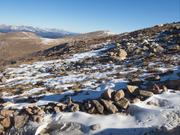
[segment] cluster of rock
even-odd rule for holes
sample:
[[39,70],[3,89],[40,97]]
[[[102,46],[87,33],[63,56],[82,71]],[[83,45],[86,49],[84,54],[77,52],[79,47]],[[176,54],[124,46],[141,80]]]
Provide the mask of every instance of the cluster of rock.
[[[131,103],[140,102],[153,95],[153,92],[149,91],[141,90],[136,86],[130,85],[128,85],[126,90],[117,90],[109,89],[103,92],[100,98],[87,100],[82,103],[75,102],[74,103],[70,97],[68,97],[65,103],[50,103],[46,105],[38,106],[31,104],[24,108],[20,110],[8,109],[2,109],[9,103],[7,102],[3,102],[3,100],[1,100],[1,104],[0,105],[1,109],[0,114],[0,132],[1,134],[5,133],[5,131],[11,128],[13,128],[17,129],[22,127],[30,121],[41,123],[43,120],[43,116],[46,114],[51,114],[63,112],[72,112],[81,111],[86,112],[92,114],[111,114],[121,112],[127,112],[129,104]],[[164,90],[160,91],[163,92]]]
[[179,34],[180,32],[180,28],[178,23],[173,25],[168,26],[170,25],[158,26],[154,27],[149,30],[145,29],[146,30],[136,31],[131,33],[123,36],[122,37],[120,40],[116,40],[116,48],[110,51],[108,55],[112,56],[117,59],[122,60],[126,59],[127,56],[130,57],[132,56],[133,58],[137,57],[141,57],[140,56],[145,58],[152,57],[158,55],[162,55],[161,53],[169,54],[170,53],[176,53],[180,52],[180,45],[179,47],[180,42],[179,42],[178,38],[180,38]]
[[6,80],[5,76],[0,73],[0,84],[2,84],[6,82]]
[[[93,78],[98,86],[103,81],[122,78],[125,78],[128,82],[127,88],[118,90],[109,89],[104,91],[99,99],[87,99],[81,102],[73,101],[73,96],[68,98],[65,96],[61,102],[52,102],[48,104],[39,106],[33,104],[39,100],[37,95],[43,94],[41,90],[38,92],[35,98],[33,94],[29,95],[22,95],[29,97],[22,99],[21,95],[24,92],[34,88],[45,87],[45,92],[57,94],[64,92],[61,88],[57,90],[53,87],[45,86],[45,83],[42,79],[34,84],[22,84],[11,87],[0,87],[1,94],[5,92],[12,96],[13,95],[20,95],[20,98],[13,101],[17,104],[20,99],[22,103],[28,101],[29,105],[20,110],[10,108],[6,110],[6,106],[12,102],[6,102],[0,98],[0,134],[4,134],[8,130],[13,128],[17,129],[22,127],[31,121],[37,123],[41,123],[45,114],[53,114],[63,112],[74,112],[79,111],[86,112],[90,114],[112,114],[122,112],[128,113],[129,104],[143,101],[155,94],[159,94],[165,91],[169,88],[176,90],[180,89],[179,81],[180,73],[174,70],[169,70],[161,72],[156,70],[154,67],[163,67],[167,69],[169,65],[178,66],[179,64],[178,56],[180,51],[179,40],[180,27],[174,26],[167,26],[167,29],[163,30],[159,26],[152,29],[154,30],[144,30],[135,32],[125,35],[122,39],[115,42],[115,47],[109,50],[99,57],[95,57],[75,62],[65,63],[61,66],[57,66],[55,65],[40,69],[38,69],[38,72],[43,73],[51,73],[53,77],[62,76],[67,76],[69,72],[71,75],[76,70],[76,74],[81,73],[99,73],[107,71],[116,71],[116,72],[108,75],[104,78]],[[122,65],[118,70],[113,67],[95,70],[90,68],[92,65],[105,64],[112,64],[117,65]],[[75,94],[79,94],[84,86],[84,82],[75,82],[74,85],[68,87],[69,90],[73,90]],[[14,74],[6,75],[0,75],[0,84],[6,84],[6,79],[12,79]],[[126,71],[130,68],[140,68],[136,71],[127,73],[128,74],[121,74],[120,72]],[[56,53],[65,52],[60,48],[52,48],[47,54],[57,55],[52,53],[56,49],[60,51]],[[163,78],[174,75],[177,77],[172,79],[169,79],[164,81]],[[84,48],[77,46],[73,51],[74,54],[80,47],[83,52]],[[150,74],[146,76],[140,76],[144,74]],[[66,52],[70,52],[69,47]],[[174,54],[178,57],[173,58]],[[161,32],[157,33],[159,28]]]

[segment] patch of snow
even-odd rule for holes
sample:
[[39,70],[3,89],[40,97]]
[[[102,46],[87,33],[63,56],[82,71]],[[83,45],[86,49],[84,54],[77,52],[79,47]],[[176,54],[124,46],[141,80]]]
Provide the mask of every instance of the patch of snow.
[[45,44],[45,45],[53,42],[57,42],[56,41],[55,39],[47,38],[41,38],[41,43]]
[[[127,135],[131,134],[136,135],[142,135],[147,132],[152,131],[156,131],[156,129],[160,129],[163,126],[167,128],[169,130],[179,125],[180,123],[180,104],[179,106],[180,98],[180,92],[172,93],[170,89],[169,91],[159,95],[155,95],[150,98],[144,102],[142,102],[130,105],[129,110],[131,114],[132,115],[121,114],[121,113],[109,115],[93,115],[82,112],[68,113],[63,112],[56,115],[50,116],[52,115],[47,115],[44,120],[45,120],[44,125],[42,125],[38,131],[37,129],[37,133],[39,133],[43,128],[47,127],[47,123],[73,122],[80,123],[85,126],[88,127],[95,124],[99,124],[100,125],[100,129],[94,130],[96,131],[91,130],[86,134],[96,134],[96,135],[100,134],[107,135],[111,134],[116,135],[120,134]],[[153,101],[165,102],[166,106],[158,106],[150,105],[146,104],[146,102],[150,102],[148,101],[155,102]],[[162,99],[166,99],[167,100],[162,100]],[[58,119],[60,118],[61,120]]]

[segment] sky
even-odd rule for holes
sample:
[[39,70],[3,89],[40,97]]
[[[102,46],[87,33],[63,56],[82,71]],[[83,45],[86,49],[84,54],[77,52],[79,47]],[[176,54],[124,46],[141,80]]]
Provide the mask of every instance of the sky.
[[131,31],[136,30],[142,28],[153,26],[157,24],[167,23],[180,21],[180,0],[0,0],[0,24],[21,25],[26,25],[39,27],[46,28],[55,28],[62,29],[74,32],[78,32],[82,33],[100,30],[109,30],[113,32],[119,33]]

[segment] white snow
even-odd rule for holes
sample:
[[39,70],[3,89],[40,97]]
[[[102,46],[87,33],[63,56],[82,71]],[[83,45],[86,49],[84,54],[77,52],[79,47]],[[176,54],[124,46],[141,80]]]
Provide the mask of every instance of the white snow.
[[[6,75],[10,76],[6,83],[2,86],[12,86],[30,84],[34,85],[39,82],[43,82],[44,87],[34,88],[24,92],[19,95],[8,96],[7,94],[2,97],[8,101],[14,101],[21,97],[26,98],[26,96],[36,94],[47,89],[45,87],[50,88],[56,90],[56,89],[65,90],[64,92],[57,94],[51,93],[41,94],[36,97],[44,96],[37,101],[38,102],[32,104],[41,105],[47,104],[50,102],[57,102],[66,96],[66,95],[71,96],[74,101],[82,102],[83,100],[90,99],[94,99],[99,97],[105,89],[112,88],[118,90],[126,87],[127,81],[124,75],[137,71],[138,67],[135,66],[127,69],[124,65],[106,64],[97,64],[87,68],[83,68],[83,70],[88,72],[86,74],[80,71],[67,72],[67,75],[55,75],[47,71],[53,68],[62,69],[64,61],[67,65],[73,62],[81,61],[86,58],[93,57],[98,57],[103,54],[103,52],[115,46],[107,43],[106,46],[100,49],[73,55],[73,56],[63,60],[56,60],[36,62],[32,64],[23,64],[16,68],[9,68],[5,71]],[[129,110],[130,114],[126,115],[120,113],[106,116],[100,115],[92,115],[85,113],[81,112],[71,113],[60,113],[55,116],[47,115],[44,119],[44,123],[38,129],[36,134],[46,127],[48,123],[57,123],[62,121],[67,122],[77,122],[82,124],[88,127],[93,124],[100,124],[101,128],[95,131],[89,130],[88,134],[94,134],[99,133],[107,135],[111,134],[136,135],[142,135],[146,132],[163,126],[169,130],[175,127],[180,124],[180,91],[173,92],[172,90],[168,90],[168,91],[158,95],[155,95],[145,101],[130,105]],[[179,73],[179,67],[172,67],[167,68],[162,66],[161,68],[157,68],[158,71],[165,72],[170,69],[174,71],[170,76],[168,75],[161,78],[162,81],[169,79],[178,79],[177,73]],[[80,83],[84,86],[79,93],[74,94],[74,90],[68,87],[72,87],[76,83]],[[32,103],[15,103],[8,106],[9,107],[20,109],[31,104]],[[114,75],[112,75],[119,72],[123,77],[116,79]],[[140,75],[142,78],[146,76],[151,75],[144,70],[144,73]],[[158,63],[150,63],[149,67],[150,66],[154,66]],[[102,78],[102,82],[97,81]],[[104,78],[107,80],[103,80]]]
[[41,43],[46,44],[44,45],[55,42],[57,41],[55,39],[47,38],[41,38]]
[[[130,114],[126,115],[127,114],[121,114],[121,113],[109,115],[93,115],[81,112],[71,113],[60,113],[55,116],[53,116],[53,121],[51,116],[47,115],[44,120],[45,120],[44,124],[38,131],[37,129],[37,133],[41,131],[41,129],[45,128],[47,124],[47,123],[74,122],[80,123],[88,127],[91,125],[96,124],[100,124],[101,128],[95,131],[90,130],[87,134],[97,134],[99,133],[107,135],[111,134],[116,135],[116,134],[131,135],[131,134],[136,135],[142,135],[148,131],[155,130],[155,127],[160,129],[162,126],[168,129],[169,130],[179,125],[180,123],[180,92],[175,93],[170,90],[160,95],[155,95],[148,99],[144,102],[142,102],[130,105],[129,112],[130,110]],[[156,106],[154,105],[148,105],[147,102],[152,102],[152,104],[157,102],[161,104]],[[61,118],[61,120],[58,119]]]

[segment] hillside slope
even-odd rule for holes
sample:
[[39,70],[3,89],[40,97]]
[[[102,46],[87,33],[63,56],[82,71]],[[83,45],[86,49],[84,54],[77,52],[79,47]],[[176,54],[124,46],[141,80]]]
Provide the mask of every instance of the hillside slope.
[[62,135],[74,134],[81,135],[85,134],[100,135],[108,135],[110,134],[117,135],[121,134],[126,135],[142,135],[146,134],[151,135],[179,135],[180,126],[180,84],[180,23],[172,23],[163,25],[108,37],[81,42],[62,44],[36,53],[30,56],[35,62],[21,64],[14,67],[8,67],[0,74],[0,133],[5,134],[32,134],[39,135],[39,134]]

